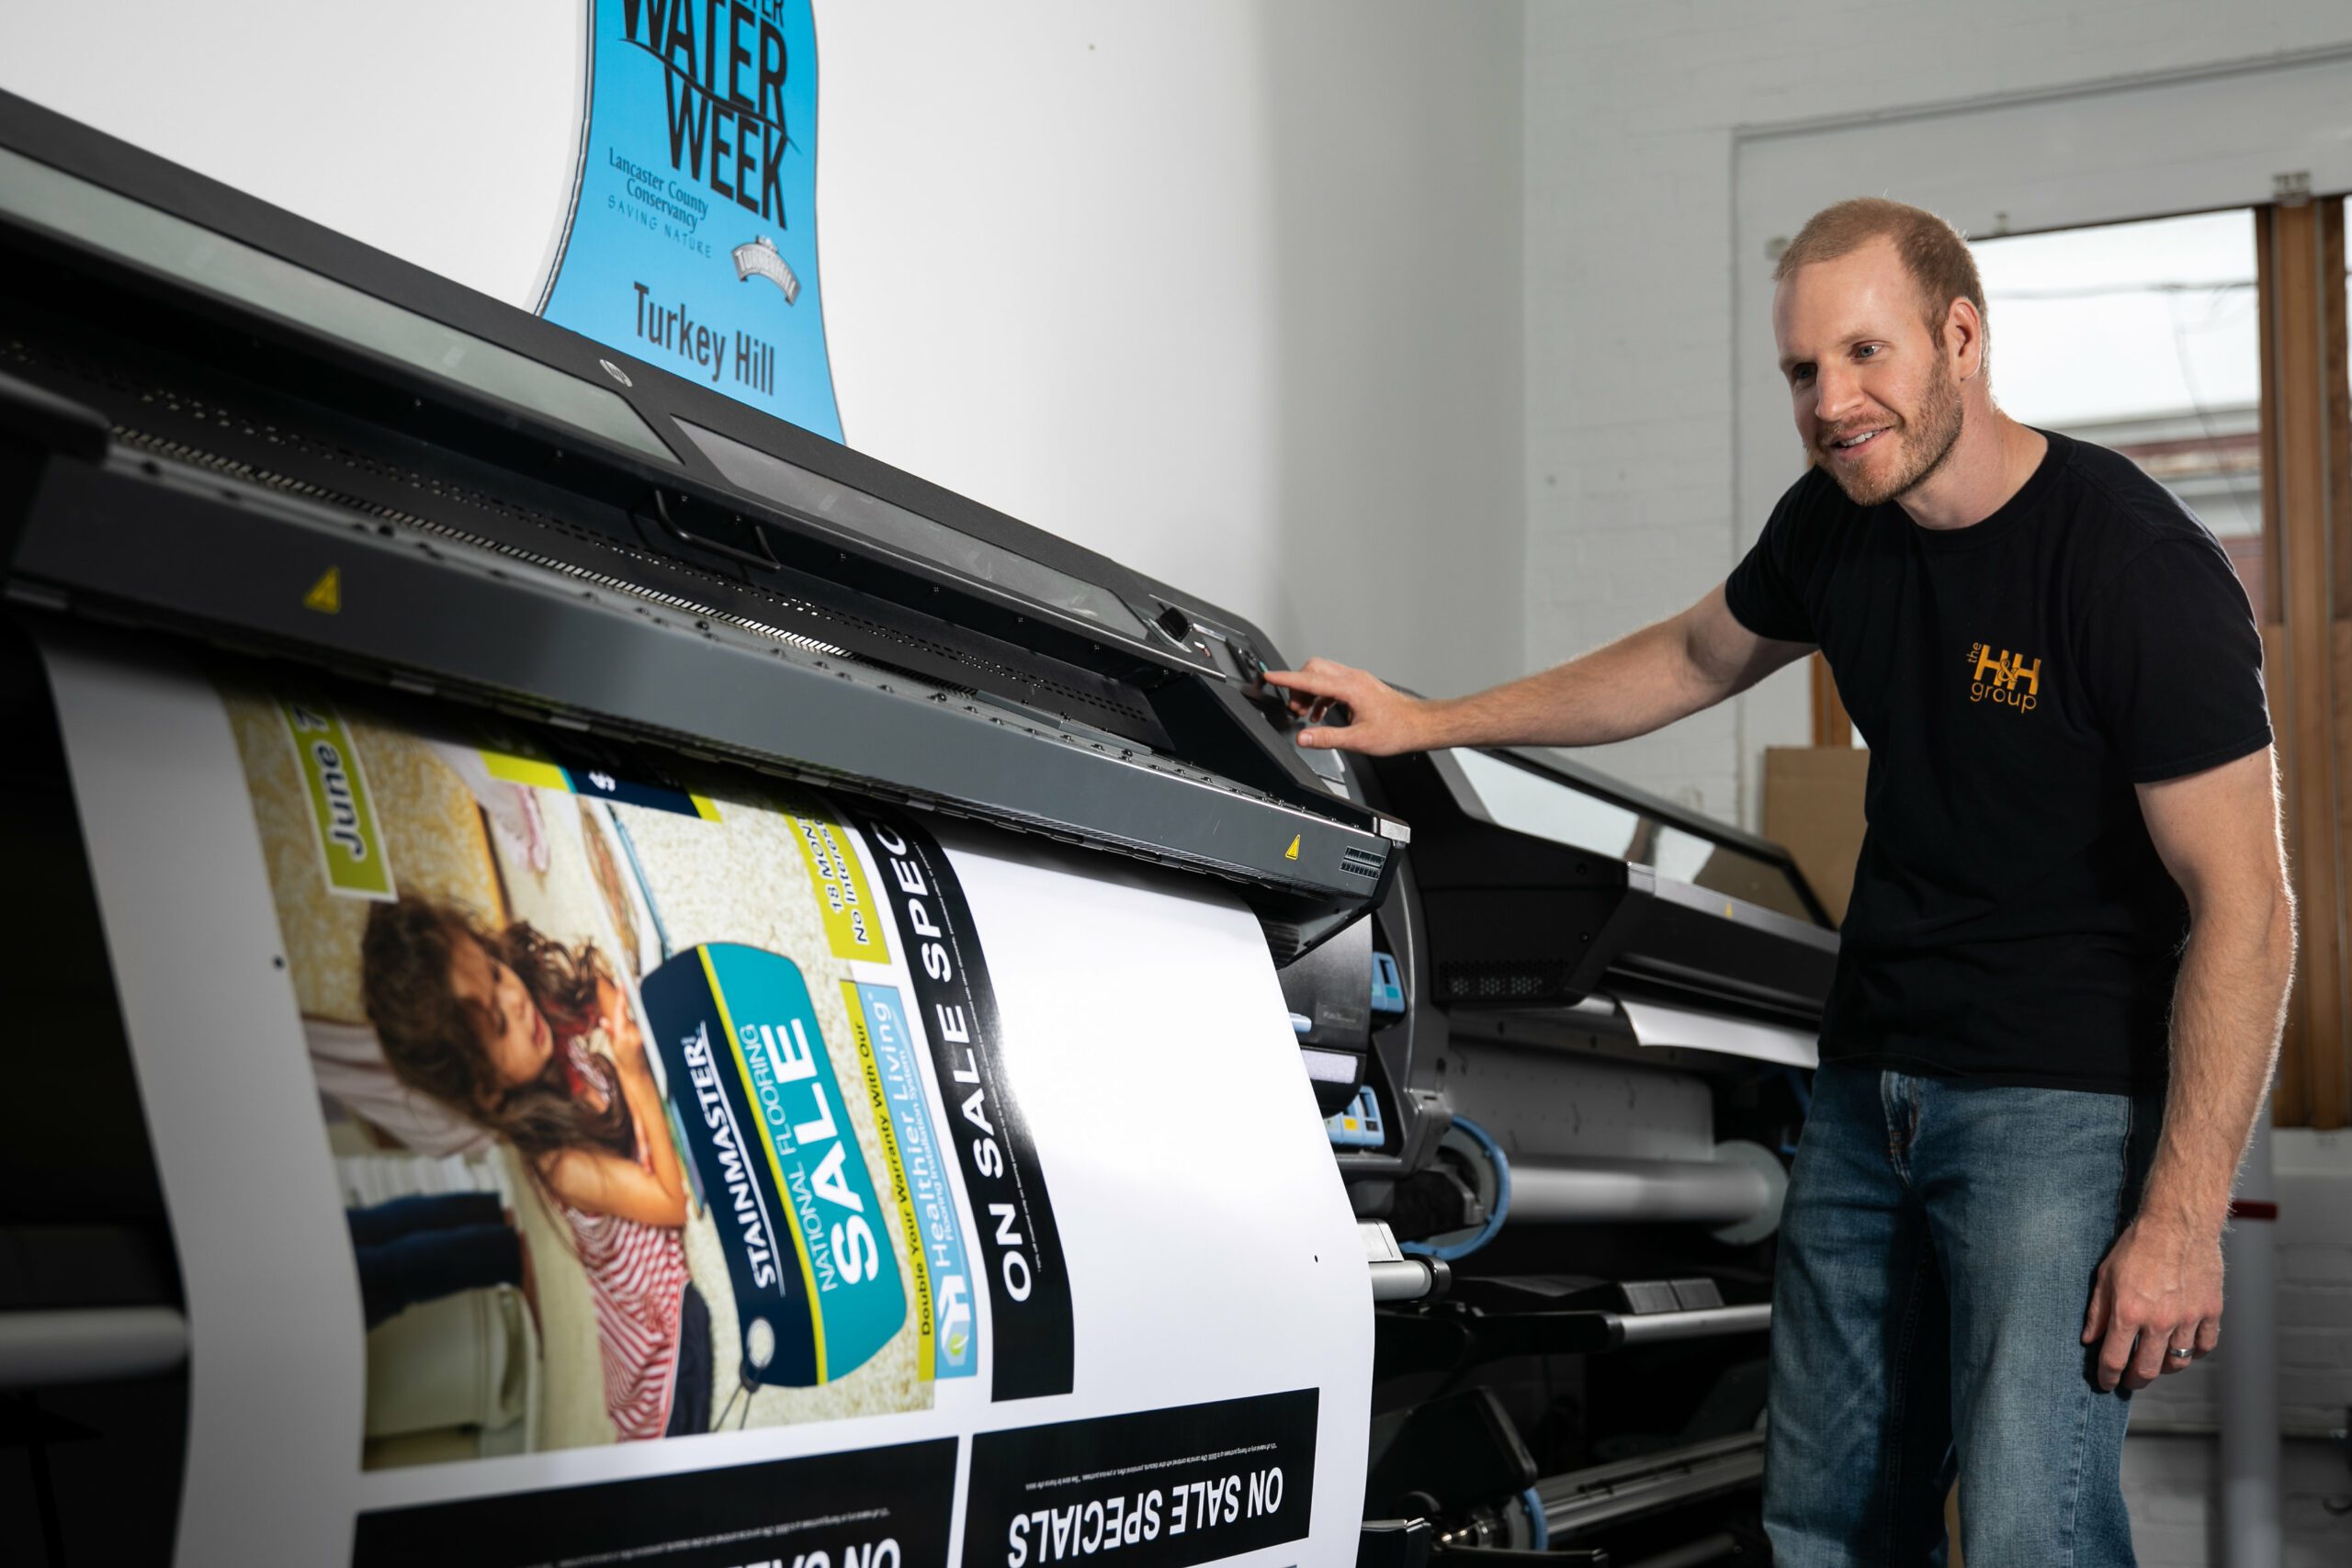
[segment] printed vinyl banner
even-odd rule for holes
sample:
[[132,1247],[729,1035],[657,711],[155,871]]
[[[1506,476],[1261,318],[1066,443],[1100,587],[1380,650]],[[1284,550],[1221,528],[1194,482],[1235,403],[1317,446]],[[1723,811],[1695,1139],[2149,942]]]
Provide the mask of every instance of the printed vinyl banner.
[[931,1036],[936,1069],[957,1114],[955,1142],[967,1193],[980,1222],[977,1249],[984,1256],[998,1348],[993,1389],[998,1398],[1028,1398],[1069,1393],[1072,1385],[1072,1306],[1051,1199],[1032,1138],[1001,1056],[1001,1030],[981,943],[952,869],[922,831],[900,815],[867,808],[858,818],[865,840],[876,848],[888,870],[880,879],[907,947],[918,1012]]
[[530,1494],[509,1494],[368,1514],[360,1518],[353,1558],[355,1568],[465,1568],[469,1565],[648,1564],[672,1568],[899,1568],[945,1562],[956,1466],[956,1442],[940,1439],[914,1445],[732,1467]]
[[962,1562],[967,1568],[1030,1568],[1114,1554],[1125,1568],[1185,1568],[1223,1560],[1247,1550],[1296,1540],[1307,1535],[1312,1497],[1296,1490],[1295,1479],[1314,1475],[1317,1391],[1306,1390],[985,1434],[977,1439],[970,1473]]
[[548,320],[833,440],[842,439],[825,340],[816,238],[817,44],[809,0],[594,0],[589,44],[586,118],[571,216],[538,312]]
[[189,1304],[192,1391],[179,1554],[184,1561],[735,1563],[1023,1563],[1094,1554],[1115,1498],[1122,1554],[1165,1563],[1351,1561],[1366,1450],[1372,1322],[1363,1261],[1256,921],[1220,889],[972,826],[405,696],[224,661],[203,673],[113,637],[48,649],[80,813]]
[[[956,948],[967,965],[956,1006],[909,1007],[891,935],[859,841],[821,797],[777,790],[720,801],[653,773],[639,757],[552,750],[537,736],[439,733],[286,689],[222,689],[254,807],[346,1209],[369,1333],[368,1466],[447,1461],[458,1450],[507,1453],[927,1406],[935,1377],[972,1371],[978,1341],[962,1217],[940,1169],[939,1092],[916,1058],[925,1031],[988,1066],[998,1095],[967,1109],[967,1124],[1004,1119],[1012,1095],[986,1038],[995,1016],[967,912]],[[996,1378],[1070,1385],[1069,1308],[1044,1172],[1016,1121],[989,1134],[1015,1148],[1029,1209],[1020,1220],[1049,1254],[1026,1269],[1059,1306],[1059,1344],[998,1355]],[[962,905],[944,856],[908,823],[886,838],[896,857],[919,857],[942,919]]]

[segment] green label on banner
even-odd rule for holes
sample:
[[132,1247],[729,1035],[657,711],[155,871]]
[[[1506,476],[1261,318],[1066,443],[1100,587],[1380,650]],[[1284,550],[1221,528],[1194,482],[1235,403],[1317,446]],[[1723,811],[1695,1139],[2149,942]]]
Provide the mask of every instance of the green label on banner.
[[278,701],[305,782],[314,818],[327,884],[337,894],[386,902],[396,897],[393,881],[356,751],[345,723],[328,704],[282,699]]
[[803,860],[818,894],[830,948],[836,958],[887,964],[890,957],[882,922],[877,919],[866,876],[847,841],[848,832],[811,798],[787,795],[779,800],[792,826]]

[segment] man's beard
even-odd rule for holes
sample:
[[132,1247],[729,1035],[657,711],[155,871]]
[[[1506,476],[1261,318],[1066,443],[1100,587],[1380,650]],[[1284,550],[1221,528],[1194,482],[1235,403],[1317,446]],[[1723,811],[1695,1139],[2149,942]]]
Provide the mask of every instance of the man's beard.
[[1899,434],[1905,447],[1900,464],[1881,475],[1849,470],[1826,451],[1823,461],[1849,500],[1859,506],[1873,506],[1900,498],[1933,476],[1949,456],[1961,434],[1963,422],[1963,404],[1958,383],[1948,367],[1940,364],[1914,420],[1901,420],[1891,434]]

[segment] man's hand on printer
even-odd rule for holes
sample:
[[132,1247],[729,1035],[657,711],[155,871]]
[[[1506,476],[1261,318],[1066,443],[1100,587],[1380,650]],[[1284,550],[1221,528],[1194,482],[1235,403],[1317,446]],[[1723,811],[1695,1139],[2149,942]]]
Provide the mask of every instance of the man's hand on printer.
[[1439,744],[1430,719],[1434,704],[1398,691],[1363,671],[1318,657],[1308,660],[1299,671],[1265,671],[1263,683],[1285,691],[1289,710],[1306,725],[1295,732],[1295,743],[1308,749],[1336,749],[1382,757],[1417,750]]

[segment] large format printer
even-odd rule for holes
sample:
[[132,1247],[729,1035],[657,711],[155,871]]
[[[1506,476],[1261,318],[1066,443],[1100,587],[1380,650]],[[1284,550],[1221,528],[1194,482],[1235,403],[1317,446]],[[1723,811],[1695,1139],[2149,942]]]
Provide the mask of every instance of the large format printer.
[[[1366,1255],[1377,1350],[1363,1558],[1402,1562],[1541,1549],[1571,1562],[1700,1562],[1740,1551],[1758,1477],[1770,1235],[1836,942],[1820,908],[1780,849],[1556,761],[1499,752],[1364,761],[1297,749],[1266,636],[1227,611],[15,98],[0,104],[0,572],[9,606],[0,653],[9,747],[6,840],[16,886],[0,985],[9,1008],[0,1371],[29,1542],[85,1559],[167,1556],[184,1455],[188,1347],[177,1260],[147,1129],[172,1108],[143,1101],[130,1058],[37,638],[65,631],[303,669],[322,682],[486,712],[549,732],[752,770],[1208,880],[1256,914]],[[159,1505],[117,1508],[91,1478],[133,1472]]]
[[1335,1118],[1335,1155],[1357,1213],[1378,1223],[1380,1314],[1365,1560],[1409,1560],[1423,1531],[1442,1549],[1544,1550],[1573,1562],[1673,1564],[1766,1559],[1758,1523],[1771,1238],[1804,1105],[1836,944],[1825,913],[1784,850],[1560,760],[1510,752],[1454,751],[1377,761],[1367,768],[1369,796],[1413,823],[1413,848],[1374,915],[1370,940],[1389,944],[1410,1003],[1382,1018],[1359,1106],[1384,1136],[1361,1143]]

